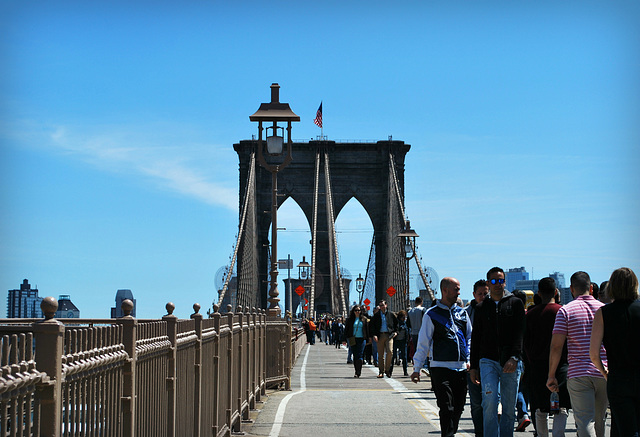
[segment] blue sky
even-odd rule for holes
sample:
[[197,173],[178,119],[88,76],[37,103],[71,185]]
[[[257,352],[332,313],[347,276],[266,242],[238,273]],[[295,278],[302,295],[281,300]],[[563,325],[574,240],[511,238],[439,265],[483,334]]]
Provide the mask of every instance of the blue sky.
[[[640,271],[640,151],[640,5],[636,1],[404,2],[217,2],[0,2],[0,199],[0,290],[16,289],[25,277],[45,295],[70,294],[84,317],[108,317],[117,288],[130,288],[138,301],[138,317],[160,317],[168,300],[176,303],[176,314],[187,318],[195,301],[207,308],[215,298],[215,272],[229,261],[238,225],[238,161],[232,145],[258,131],[248,116],[270,98],[269,84],[279,82],[281,96],[302,119],[293,130],[294,139],[311,139],[321,133],[312,122],[321,99],[324,103],[324,134],[333,140],[381,140],[390,135],[411,145],[405,169],[407,215],[419,235],[418,248],[424,264],[461,281],[463,298],[470,298],[472,284],[495,264],[505,268],[525,266],[536,279],[558,270],[568,277],[576,270],[586,270],[599,283],[620,265]],[[365,270],[373,227],[361,206],[351,201],[337,219],[341,264],[355,276]],[[290,200],[280,209],[279,257],[290,253],[296,265],[307,252],[308,227],[299,208]],[[0,314],[6,314],[6,300],[1,299]]]

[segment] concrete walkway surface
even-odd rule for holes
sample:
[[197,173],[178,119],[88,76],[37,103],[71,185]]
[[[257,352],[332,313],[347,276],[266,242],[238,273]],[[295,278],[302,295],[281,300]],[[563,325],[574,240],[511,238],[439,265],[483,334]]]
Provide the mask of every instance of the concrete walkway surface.
[[[435,396],[431,390],[429,378],[422,374],[422,382],[413,384],[408,377],[402,376],[402,366],[395,366],[393,378],[377,379],[378,369],[370,365],[364,365],[361,378],[354,378],[354,365],[346,363],[347,350],[318,342],[312,346],[306,345],[296,363],[292,375],[292,391],[271,391],[258,413],[251,414],[255,423],[243,425],[243,430],[247,435],[292,437],[309,436],[397,436],[440,435],[438,410]],[[458,435],[462,437],[474,435],[468,400],[461,420]],[[576,430],[570,413],[565,436],[576,436]],[[525,432],[514,433],[515,437],[533,435],[534,428],[531,424]]]

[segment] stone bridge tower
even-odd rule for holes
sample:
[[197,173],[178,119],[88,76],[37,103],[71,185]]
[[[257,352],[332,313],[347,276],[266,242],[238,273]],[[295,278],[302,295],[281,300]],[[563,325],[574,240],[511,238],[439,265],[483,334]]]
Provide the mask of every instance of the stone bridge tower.
[[[406,275],[404,256],[398,236],[404,225],[399,202],[404,203],[404,162],[411,145],[391,140],[373,142],[339,143],[332,141],[313,141],[293,144],[293,161],[278,176],[278,207],[289,197],[294,199],[307,217],[309,228],[312,229],[316,154],[328,152],[331,183],[335,218],[350,199],[354,198],[363,206],[372,222],[375,238],[376,300],[387,298],[386,290],[390,285],[399,290],[398,284],[403,282]],[[254,263],[259,276],[259,296],[257,300],[264,309],[267,305],[267,279],[269,263],[268,252],[271,199],[271,174],[256,163],[255,193],[253,200],[253,228],[254,237],[248,240],[252,247],[241,247],[239,251],[239,280],[242,281],[241,267],[250,253],[256,254]],[[328,279],[330,270],[329,238],[325,194],[325,178],[324,167],[319,170],[319,183],[316,258],[315,272]],[[257,148],[257,140],[245,140],[233,145],[239,157],[240,203],[246,190],[252,152]],[[320,312],[338,312],[336,298],[331,295],[330,280],[324,280],[322,289],[315,289],[315,311]],[[394,178],[391,172],[390,159],[394,159],[401,201],[396,193]],[[392,298],[390,302],[393,310],[403,309],[398,304],[394,305]]]

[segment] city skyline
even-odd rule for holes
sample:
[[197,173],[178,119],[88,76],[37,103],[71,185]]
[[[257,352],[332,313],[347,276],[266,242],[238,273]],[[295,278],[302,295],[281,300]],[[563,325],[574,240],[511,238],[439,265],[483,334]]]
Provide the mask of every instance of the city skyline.
[[[405,205],[424,265],[460,280],[462,298],[470,299],[473,283],[496,264],[504,269],[525,266],[535,277],[559,271],[567,276],[585,269],[599,284],[621,265],[640,271],[640,171],[640,118],[639,3],[630,1],[597,2],[525,2],[488,1],[481,4],[350,2],[301,5],[288,2],[233,4],[194,2],[182,5],[115,2],[36,2],[0,5],[0,167],[2,210],[0,234],[0,287],[9,291],[26,278],[39,287],[41,296],[71,295],[84,317],[107,317],[117,289],[130,289],[136,296],[140,319],[165,315],[165,303],[174,301],[178,317],[188,317],[197,301],[205,312],[217,298],[214,281],[217,270],[229,262],[238,226],[238,161],[232,145],[258,133],[249,116],[269,97],[269,84],[279,82],[281,97],[302,120],[293,126],[293,139],[308,140],[321,134],[313,119],[322,100],[324,131],[329,140],[401,140],[411,145],[405,167]],[[373,226],[363,208],[352,199],[336,219],[342,265],[355,277],[365,272]],[[289,200],[279,210],[278,258],[310,259],[308,223],[298,206]]]

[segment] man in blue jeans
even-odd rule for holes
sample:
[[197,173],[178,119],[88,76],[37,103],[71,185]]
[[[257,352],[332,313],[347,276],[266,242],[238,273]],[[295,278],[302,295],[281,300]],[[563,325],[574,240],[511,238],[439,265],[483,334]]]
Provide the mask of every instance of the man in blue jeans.
[[[482,386],[483,425],[485,437],[494,436],[506,437],[514,434],[515,409],[519,382],[523,370],[522,355],[525,314],[524,305],[522,301],[505,290],[505,275],[503,269],[495,267],[488,271],[487,276],[489,295],[477,306],[474,318],[471,346],[470,376],[473,383]],[[498,419],[498,402],[502,403],[502,417]]]

